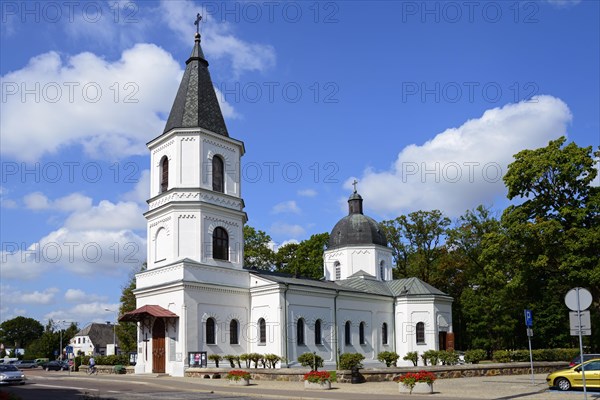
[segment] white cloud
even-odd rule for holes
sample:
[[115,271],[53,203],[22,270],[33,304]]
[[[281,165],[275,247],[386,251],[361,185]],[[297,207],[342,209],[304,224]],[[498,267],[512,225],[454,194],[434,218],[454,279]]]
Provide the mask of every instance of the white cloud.
[[133,190],[124,194],[122,198],[127,201],[132,201],[141,204],[145,205],[150,195],[150,170],[143,170],[140,175],[140,177]]
[[34,192],[24,196],[23,200],[27,208],[33,210],[40,210],[49,208],[50,206],[48,198],[40,192]]
[[93,302],[81,303],[76,305],[68,309],[55,310],[48,313],[44,316],[42,320],[47,320],[51,319],[55,320],[62,320],[70,322],[79,322],[80,328],[82,328],[89,323],[94,322],[100,323],[108,321],[114,322],[115,318],[115,313],[107,310],[119,310],[119,303],[108,303],[97,301],[91,301]]
[[277,204],[272,208],[271,212],[275,214],[286,213],[290,213],[299,214],[301,211],[299,207],[297,205],[296,201],[290,200],[291,201],[287,201],[281,202]]
[[269,231],[275,235],[285,236],[294,238],[301,237],[306,233],[305,229],[301,226],[296,224],[289,224],[281,222],[274,222],[271,226]]
[[0,288],[0,296],[3,302],[11,304],[25,304],[42,305],[51,304],[54,300],[55,296],[59,291],[59,289],[52,287],[53,288],[48,288],[42,291],[24,292],[6,285],[2,285]]
[[[238,76],[244,71],[264,71],[275,65],[276,59],[274,48],[269,45],[250,43],[242,40],[234,36],[230,24],[215,20],[210,20],[210,13],[202,12],[203,18],[210,22],[201,24],[202,46],[207,58],[216,59],[226,58],[230,59],[234,75]],[[183,43],[190,44],[193,37],[193,31],[188,24],[181,24],[181,20],[187,20],[202,8],[191,1],[168,1],[162,0],[160,8],[168,27],[178,33]]]
[[[361,194],[368,200],[367,204],[369,208],[384,216],[391,217],[415,210],[439,209],[451,216],[456,216],[480,204],[489,204],[496,198],[506,195],[502,178],[513,155],[522,150],[545,146],[551,140],[566,134],[566,128],[572,117],[568,106],[559,99],[551,96],[538,96],[531,100],[488,110],[479,118],[470,120],[457,128],[450,128],[438,134],[422,145],[410,145],[401,150],[391,168],[386,171],[365,170],[361,182]],[[353,178],[346,180],[344,187],[350,189]]]
[[3,117],[0,122],[2,134],[2,153],[24,161],[33,161],[48,153],[54,153],[67,145],[80,144],[91,157],[114,159],[134,154],[147,154],[145,142],[161,133],[165,122],[159,117],[159,113],[169,113],[182,73],[178,62],[167,52],[153,44],[138,44],[122,52],[120,60],[110,62],[94,54],[87,52],[64,58],[54,51],[33,57],[25,67],[2,76],[3,92]]
[[566,8],[578,5],[582,1],[580,0],[545,0],[545,1],[553,6],[560,8]]
[[34,192],[24,196],[23,200],[26,207],[32,210],[48,210],[48,209],[67,212],[87,209],[92,206],[92,199],[79,193],[73,193],[53,201],[50,201],[47,196],[40,192]]
[[86,301],[106,301],[107,297],[93,294],[89,294],[80,289],[69,289],[65,292],[64,299],[68,302],[80,303]]
[[317,192],[316,190],[312,189],[302,189],[304,190],[300,190],[297,192],[299,196],[308,197],[316,197],[318,193]]
[[[129,269],[134,265],[140,265],[146,258],[146,240],[135,233],[131,229],[144,229],[146,225],[142,213],[142,208],[134,202],[120,202],[115,204],[104,199],[97,206],[74,210],[67,218],[63,226],[25,248],[21,243],[4,242],[1,254],[0,274],[3,279],[35,279],[46,271],[61,268],[76,274],[87,275],[101,271],[106,274],[117,274],[125,268]],[[85,201],[76,196],[76,203]]]

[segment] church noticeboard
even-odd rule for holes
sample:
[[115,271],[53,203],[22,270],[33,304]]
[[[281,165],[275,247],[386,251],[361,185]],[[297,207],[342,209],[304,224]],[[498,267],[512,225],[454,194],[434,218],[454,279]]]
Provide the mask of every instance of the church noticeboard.
[[188,354],[189,366],[192,367],[197,367],[206,368],[207,366],[207,352],[189,352]]

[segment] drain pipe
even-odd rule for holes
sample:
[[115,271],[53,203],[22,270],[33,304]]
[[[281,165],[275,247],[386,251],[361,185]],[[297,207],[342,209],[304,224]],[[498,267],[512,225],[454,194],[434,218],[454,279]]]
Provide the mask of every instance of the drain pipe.
[[339,295],[339,290],[336,289],[336,294],[334,298],[334,327],[333,348],[335,357],[336,365],[336,370],[340,369],[339,368],[339,357],[338,338],[338,334],[337,311],[337,298]]
[[284,347],[284,351],[286,363],[286,367],[289,368],[288,345],[288,335],[287,328],[288,330],[287,317],[288,312],[287,301],[287,292],[289,288],[289,284],[285,283],[284,298],[284,324],[283,329]]
[[397,299],[395,297],[392,306],[393,306],[392,323],[393,334],[392,351],[396,353],[396,336],[397,338],[396,329],[396,303]]

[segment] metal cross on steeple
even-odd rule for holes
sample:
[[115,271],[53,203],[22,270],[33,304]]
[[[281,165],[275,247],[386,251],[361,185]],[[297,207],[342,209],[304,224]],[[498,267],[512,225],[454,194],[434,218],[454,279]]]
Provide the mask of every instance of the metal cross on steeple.
[[358,182],[356,179],[352,182],[352,184],[354,187],[354,193],[357,193],[357,189],[356,186]]
[[197,13],[197,15],[196,19],[194,23],[194,25],[196,25],[197,34],[199,34],[200,21],[202,20],[202,15],[201,17],[200,13]]

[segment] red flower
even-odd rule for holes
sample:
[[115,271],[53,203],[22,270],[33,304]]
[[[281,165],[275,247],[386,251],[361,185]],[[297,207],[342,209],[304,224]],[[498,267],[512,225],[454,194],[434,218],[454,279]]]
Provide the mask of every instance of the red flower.
[[303,379],[310,382],[315,383],[320,383],[324,382],[329,381],[331,380],[331,376],[329,372],[325,371],[312,371],[306,374],[305,374]]

